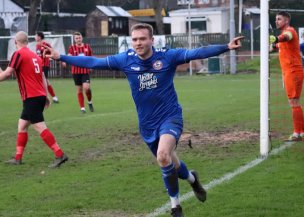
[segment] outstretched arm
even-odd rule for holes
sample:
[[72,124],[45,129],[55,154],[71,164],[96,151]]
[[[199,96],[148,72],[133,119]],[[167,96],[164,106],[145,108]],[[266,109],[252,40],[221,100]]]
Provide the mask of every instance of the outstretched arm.
[[284,31],[281,35],[278,36],[270,35],[269,38],[270,43],[276,43],[274,44],[281,42],[285,42],[289,41],[293,39],[293,35],[292,32],[288,31]]
[[237,49],[241,47],[242,46],[241,44],[241,40],[245,38],[245,36],[240,36],[236,37],[229,42],[228,47],[230,50]]
[[55,60],[59,60],[68,63],[68,64],[84,68],[101,69],[110,69],[107,58],[98,58],[90,56],[76,56],[60,55],[58,51],[56,51],[52,48],[48,46],[44,45],[45,49],[44,52],[44,56],[51,58]]
[[107,58],[98,58],[90,56],[76,56],[60,55],[60,57],[58,60],[68,63],[68,64],[84,68],[101,69],[110,69]]
[[211,45],[206,47],[202,47],[190,50],[188,52],[185,58],[186,58],[186,61],[197,59],[202,59],[214,56],[217,56],[221,54],[230,50],[237,49],[241,47],[241,43],[240,40],[244,38],[244,36],[240,36],[235,38],[226,45]]
[[14,71],[14,69],[10,67],[7,67],[5,71],[3,71],[0,67],[0,81],[3,81],[10,77],[13,73]]
[[209,45],[211,46],[201,47],[193,49],[187,51],[185,57],[185,62],[187,62],[191,60],[199,59],[203,59],[208,58],[213,56],[217,56],[229,50],[229,49],[228,45]]

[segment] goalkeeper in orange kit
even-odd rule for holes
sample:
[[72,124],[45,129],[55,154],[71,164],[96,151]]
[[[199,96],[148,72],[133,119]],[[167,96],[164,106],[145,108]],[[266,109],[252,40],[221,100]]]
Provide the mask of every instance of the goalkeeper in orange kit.
[[300,103],[300,98],[302,89],[303,79],[303,69],[301,57],[300,52],[300,48],[298,35],[295,29],[290,26],[290,22],[291,18],[290,14],[284,11],[277,13],[276,18],[276,28],[282,31],[279,36],[270,35],[270,42],[275,47],[279,49],[279,58],[282,71],[284,86],[288,99],[290,105],[292,110],[293,126],[294,127],[293,134],[286,141],[303,141],[304,137],[303,114],[302,107]]

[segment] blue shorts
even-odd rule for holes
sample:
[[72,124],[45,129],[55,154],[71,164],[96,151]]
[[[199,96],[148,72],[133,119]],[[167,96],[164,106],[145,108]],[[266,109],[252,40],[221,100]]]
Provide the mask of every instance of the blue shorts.
[[177,144],[182,133],[183,129],[183,119],[179,117],[178,118],[174,117],[169,119],[168,119],[160,125],[157,129],[153,130],[140,130],[141,135],[148,146],[152,153],[156,156],[158,147],[159,140],[161,135],[168,134],[174,136],[176,140],[176,144]]

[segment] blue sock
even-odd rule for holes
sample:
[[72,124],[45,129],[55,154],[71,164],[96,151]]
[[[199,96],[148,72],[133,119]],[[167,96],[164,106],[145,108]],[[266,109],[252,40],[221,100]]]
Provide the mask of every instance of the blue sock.
[[177,173],[179,178],[184,180],[188,179],[189,175],[189,173],[188,169],[186,165],[183,161],[180,160],[180,166],[177,171]]
[[174,165],[173,163],[168,166],[164,167],[161,167],[162,175],[163,180],[166,188],[170,197],[174,197],[178,196],[179,193],[178,178],[176,170]]

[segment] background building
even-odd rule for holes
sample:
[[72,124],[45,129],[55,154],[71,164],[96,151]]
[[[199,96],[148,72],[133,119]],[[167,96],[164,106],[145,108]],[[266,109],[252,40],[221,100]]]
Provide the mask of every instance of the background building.
[[190,14],[191,28],[192,33],[226,33],[229,29],[229,7],[210,7],[206,8],[191,8],[190,10],[186,9],[175,10],[168,13],[171,19],[171,34],[175,34],[184,33],[188,32],[188,17]]
[[110,35],[128,35],[129,33],[129,19],[132,15],[120,7],[112,6],[105,6],[97,5],[95,10],[94,10],[88,14],[86,21],[86,36],[89,37],[112,36]]
[[9,0],[0,0],[0,31],[1,35],[14,35],[17,31],[24,30],[22,31],[27,31],[28,27],[27,16],[27,14],[22,6],[13,1]]

